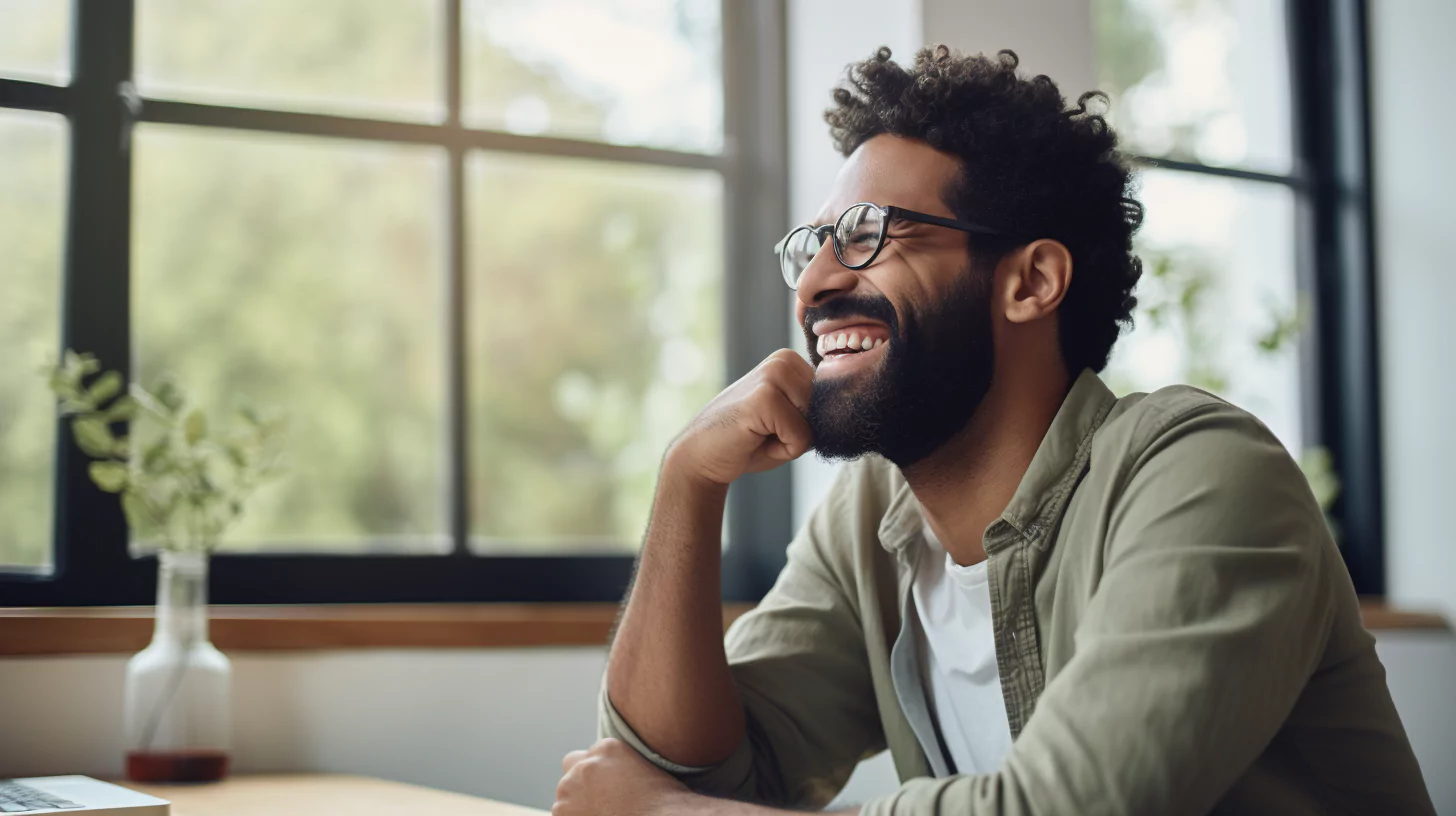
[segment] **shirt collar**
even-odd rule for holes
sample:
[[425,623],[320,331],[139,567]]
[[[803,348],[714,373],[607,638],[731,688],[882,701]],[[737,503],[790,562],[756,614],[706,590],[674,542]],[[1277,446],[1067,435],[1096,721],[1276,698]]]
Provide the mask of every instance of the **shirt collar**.
[[[994,528],[1004,524],[1024,539],[1044,548],[1048,533],[1064,509],[1088,459],[1094,434],[1116,402],[1116,397],[1092,370],[1084,369],[1077,378],[1054,418],[1004,512],[988,531],[986,542],[988,554],[1000,549],[1018,536],[994,536]],[[897,470],[895,476],[900,481],[879,527],[879,538],[883,547],[891,552],[901,551],[911,542],[920,540],[923,517],[912,490]]]

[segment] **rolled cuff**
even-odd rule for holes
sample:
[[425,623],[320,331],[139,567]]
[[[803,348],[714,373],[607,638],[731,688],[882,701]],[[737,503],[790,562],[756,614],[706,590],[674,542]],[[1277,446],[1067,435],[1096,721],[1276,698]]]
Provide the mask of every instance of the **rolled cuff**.
[[730,756],[721,762],[706,766],[692,766],[676,763],[663,757],[649,747],[631,728],[612,704],[604,682],[600,694],[599,717],[598,725],[600,737],[618,739],[626,743],[651,763],[674,777],[696,792],[719,797],[742,798],[750,793],[753,765],[751,748],[746,737],[738,745]]
[[860,816],[937,816],[942,813],[971,814],[975,811],[969,797],[971,778],[961,775],[942,778],[917,778],[904,783],[895,792],[864,802],[859,812]]

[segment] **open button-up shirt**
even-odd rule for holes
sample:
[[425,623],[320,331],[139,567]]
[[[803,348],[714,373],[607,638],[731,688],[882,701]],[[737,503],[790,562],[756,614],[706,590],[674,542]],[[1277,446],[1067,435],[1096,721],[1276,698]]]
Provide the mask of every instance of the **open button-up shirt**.
[[728,658],[747,714],[747,736],[730,757],[711,767],[682,767],[646,746],[602,693],[601,727],[698,791],[761,802],[820,808],[837,794],[860,759],[889,748],[902,783],[899,791],[864,804],[865,816],[1091,814],[1430,814],[1434,812],[1337,548],[1305,479],[1277,439],[1251,415],[1194,388],[1178,387],[1117,399],[1093,372],[1084,371],[1075,382],[1003,514],[984,531],[998,667],[1014,744],[999,772],[980,775],[953,774],[926,702],[914,644],[914,560],[925,551],[920,507],[897,467],[872,456],[848,465],[788,550],[787,565],[762,603],[735,623],[726,636]]

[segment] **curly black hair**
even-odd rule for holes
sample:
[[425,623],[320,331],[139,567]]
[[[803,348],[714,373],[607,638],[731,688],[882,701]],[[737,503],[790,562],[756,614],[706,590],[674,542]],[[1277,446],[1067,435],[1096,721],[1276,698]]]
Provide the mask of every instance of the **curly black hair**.
[[1027,79],[1017,75],[1018,58],[1011,50],[1000,51],[995,58],[963,55],[941,45],[920,50],[910,71],[891,60],[891,50],[882,46],[872,57],[849,66],[847,82],[833,90],[834,105],[824,113],[837,148],[846,156],[874,135],[887,134],[918,139],[959,159],[963,171],[941,195],[958,218],[990,225],[1015,238],[996,242],[977,235],[969,239],[974,260],[994,262],[1016,246],[1043,237],[1064,243],[1074,259],[1074,276],[1059,311],[1060,343],[1064,360],[1072,374],[1086,367],[1101,372],[1123,326],[1130,326],[1142,264],[1132,250],[1132,237],[1143,221],[1143,205],[1133,197],[1133,176],[1118,150],[1116,135],[1090,103],[1105,109],[1109,98],[1099,90],[1082,94],[1074,108],[1068,106],[1055,83],[1044,74]]

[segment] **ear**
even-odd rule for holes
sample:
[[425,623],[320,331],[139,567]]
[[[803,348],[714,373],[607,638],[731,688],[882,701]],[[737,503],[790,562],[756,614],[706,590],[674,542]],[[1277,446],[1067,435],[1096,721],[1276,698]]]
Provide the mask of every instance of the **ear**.
[[1008,272],[1002,291],[1004,311],[1008,321],[1014,323],[1030,323],[1054,313],[1064,298],[1072,278],[1073,264],[1069,250],[1060,242],[1043,238],[1026,245],[1006,259]]

